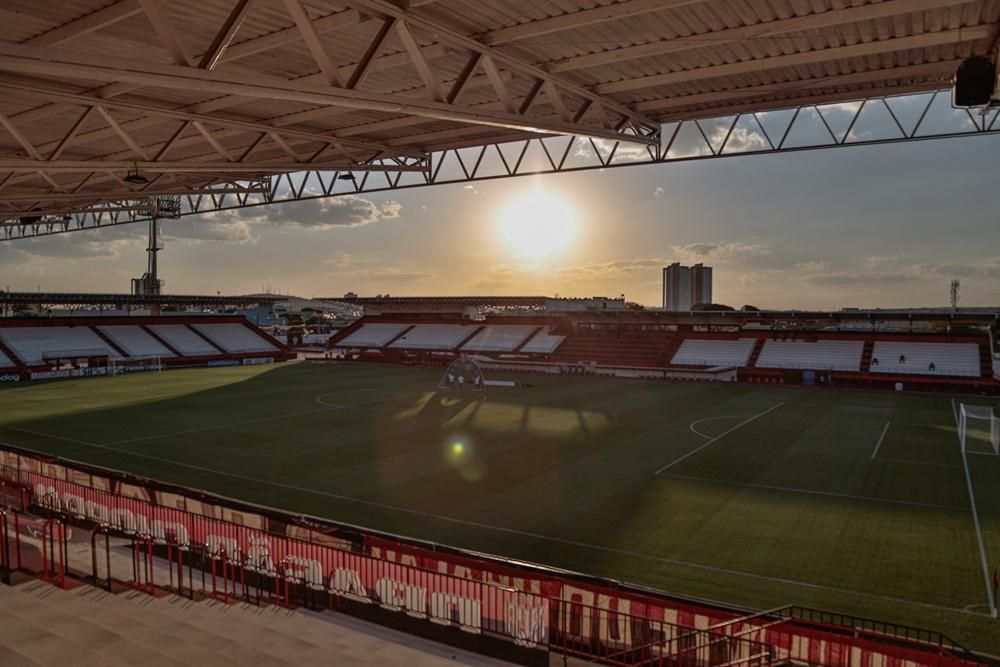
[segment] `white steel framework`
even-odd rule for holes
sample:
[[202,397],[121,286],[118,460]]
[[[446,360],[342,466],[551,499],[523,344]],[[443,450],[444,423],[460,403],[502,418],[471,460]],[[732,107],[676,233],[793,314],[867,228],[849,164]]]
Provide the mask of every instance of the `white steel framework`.
[[[996,54],[1000,0],[561,0],[557,3],[517,0],[83,0],[59,3],[7,0],[0,8],[5,29],[0,49],[0,240],[141,220],[142,202],[162,194],[182,194],[188,213],[317,196],[415,186],[482,177],[481,163],[493,152],[500,156],[502,176],[702,157],[677,148],[703,135],[707,156],[800,149],[794,129],[801,113],[829,126],[829,140],[814,139],[812,147],[875,142],[831,122],[832,104],[865,99],[888,112],[900,135],[878,140],[899,141],[936,136],[995,133],[996,115],[971,116],[968,128],[922,132],[884,97],[944,90],[962,58]],[[797,109],[787,132],[769,126],[758,116],[780,109]],[[596,164],[572,166],[560,147],[568,143],[596,156]],[[526,169],[514,154],[517,143],[541,149],[546,158]],[[460,174],[441,176],[456,159]]]
[[[317,198],[375,193],[435,185],[452,184],[540,174],[670,163],[740,156],[1000,134],[1000,109],[983,114],[949,108],[949,91],[934,92],[764,111],[737,112],[723,117],[666,122],[662,126],[662,145],[637,147],[631,143],[588,137],[537,137],[520,133],[501,143],[450,147],[430,154],[427,171],[380,171],[376,169],[341,171],[311,169],[251,180],[235,180],[196,188],[171,190],[180,195],[182,216],[249,208]],[[149,220],[150,206],[138,193],[118,192],[120,199],[76,208],[70,195],[53,195],[45,210],[30,208],[38,205],[32,197],[12,198],[11,204],[19,207],[20,217],[0,222],[0,240],[49,235]]]

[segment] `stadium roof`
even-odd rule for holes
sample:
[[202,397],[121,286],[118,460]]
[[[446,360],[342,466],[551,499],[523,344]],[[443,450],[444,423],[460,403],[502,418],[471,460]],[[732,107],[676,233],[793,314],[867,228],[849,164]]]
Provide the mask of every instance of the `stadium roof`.
[[431,151],[558,133],[658,145],[661,122],[944,88],[961,59],[996,52],[1000,0],[519,0],[355,0],[328,2],[321,0],[6,0],[0,7],[5,36],[0,43],[0,218],[49,215],[156,194],[189,194],[270,175],[314,169],[364,171],[427,171]]

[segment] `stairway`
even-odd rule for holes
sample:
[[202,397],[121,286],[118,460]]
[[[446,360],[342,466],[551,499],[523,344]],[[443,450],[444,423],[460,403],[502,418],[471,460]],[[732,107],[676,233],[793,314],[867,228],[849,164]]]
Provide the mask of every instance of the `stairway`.
[[101,331],[99,327],[91,326],[90,329],[110,347],[122,357],[127,359],[130,355],[108,335]]
[[178,358],[182,358],[186,355],[182,354],[163,338],[156,333],[151,327],[144,325],[140,325],[145,332],[173,353]]
[[859,368],[861,373],[866,373],[870,372],[870,365],[873,355],[874,341],[872,338],[865,341]]
[[677,351],[683,342],[683,336],[679,335],[675,335],[671,339],[661,354],[657,366],[669,366]]
[[429,642],[338,614],[308,612],[211,601],[195,602],[178,596],[154,597],[136,592],[116,595],[88,586],[66,591],[36,580],[12,587],[0,585],[0,665],[111,665],[151,667],[193,665],[219,665],[225,667],[243,667],[254,664],[286,666],[309,664],[393,665],[404,667],[440,667],[457,664],[500,666],[505,663]]
[[[12,361],[15,365],[14,367],[17,371],[22,372],[26,371],[27,369],[21,359],[14,353],[12,349],[8,347],[4,341],[0,338],[0,351]],[[7,371],[12,370],[8,368]]]
[[185,323],[185,326],[191,331],[217,350],[220,355],[226,355],[227,351],[214,341],[189,323]]
[[748,360],[747,365],[748,368],[754,368],[766,342],[766,338],[761,337],[755,342],[754,347]]

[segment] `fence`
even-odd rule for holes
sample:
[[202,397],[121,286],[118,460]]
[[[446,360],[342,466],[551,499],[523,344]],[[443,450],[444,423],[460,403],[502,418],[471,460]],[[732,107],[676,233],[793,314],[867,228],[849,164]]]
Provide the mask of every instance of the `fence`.
[[[42,457],[11,448],[0,448],[0,494],[9,504],[49,513],[47,573],[65,545],[60,521],[91,527],[93,580],[111,582],[110,557],[98,558],[98,538],[118,535],[132,538],[132,585],[145,590],[167,586],[192,595],[200,576],[200,592],[210,596],[318,608],[335,607],[362,615],[369,609],[407,619],[408,623],[455,633],[460,637],[497,640],[531,651],[549,650],[617,665],[763,665],[792,660],[820,665],[891,664],[954,666],[985,663],[939,635],[884,624],[863,626],[852,619],[799,610],[758,614],[630,587],[621,584],[376,533],[318,519],[302,517],[78,463]],[[168,562],[168,581],[154,581],[153,554]],[[101,559],[107,561],[103,579],[98,570]]]

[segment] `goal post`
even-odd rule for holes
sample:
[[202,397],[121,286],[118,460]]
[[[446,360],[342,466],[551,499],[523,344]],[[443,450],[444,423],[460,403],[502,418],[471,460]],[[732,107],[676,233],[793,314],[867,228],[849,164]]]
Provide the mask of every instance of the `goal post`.
[[162,358],[158,356],[149,356],[145,357],[136,357],[120,358],[110,357],[108,360],[108,376],[114,376],[123,373],[131,372],[152,371],[158,372],[163,370]]
[[438,384],[438,388],[442,390],[451,390],[464,391],[469,390],[481,393],[485,392],[486,380],[480,367],[474,360],[463,354],[461,357],[451,362]]
[[960,405],[959,418],[959,436],[963,453],[971,451],[979,453],[991,453],[995,455],[1000,455],[1000,420],[992,406],[964,404]]

